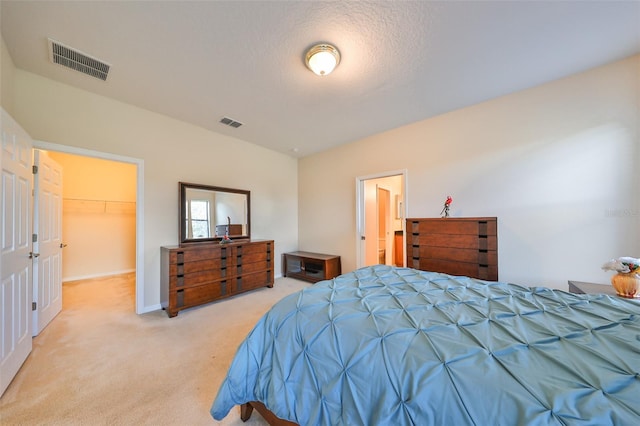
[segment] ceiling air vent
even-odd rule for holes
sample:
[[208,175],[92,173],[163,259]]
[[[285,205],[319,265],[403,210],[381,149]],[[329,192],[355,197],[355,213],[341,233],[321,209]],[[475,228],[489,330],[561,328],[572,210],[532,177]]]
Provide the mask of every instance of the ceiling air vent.
[[50,60],[54,63],[59,64],[99,79],[106,80],[111,65],[89,56],[77,50],[51,39],[48,39]]
[[241,123],[232,119],[227,117],[223,117],[220,121],[220,123],[227,125],[231,127],[237,128],[243,125],[243,123]]

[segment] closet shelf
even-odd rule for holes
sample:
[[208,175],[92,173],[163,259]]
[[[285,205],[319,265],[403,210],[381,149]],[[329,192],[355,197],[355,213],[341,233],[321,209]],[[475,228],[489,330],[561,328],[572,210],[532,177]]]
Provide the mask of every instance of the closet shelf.
[[95,213],[118,214],[134,214],[136,210],[136,201],[97,200],[72,198],[63,198],[63,212],[70,213]]

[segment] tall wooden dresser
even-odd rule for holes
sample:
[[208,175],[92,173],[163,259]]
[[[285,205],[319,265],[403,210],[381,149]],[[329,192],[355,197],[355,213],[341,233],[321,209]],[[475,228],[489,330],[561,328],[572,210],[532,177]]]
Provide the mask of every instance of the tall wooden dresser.
[[410,218],[406,220],[407,244],[407,266],[416,269],[459,275],[494,281],[498,281],[497,226],[497,217],[470,217],[468,218]]
[[212,243],[198,243],[180,246],[161,247],[161,303],[170,318],[176,316],[180,310],[199,305],[261,287],[274,287],[274,240],[245,240],[226,244]]

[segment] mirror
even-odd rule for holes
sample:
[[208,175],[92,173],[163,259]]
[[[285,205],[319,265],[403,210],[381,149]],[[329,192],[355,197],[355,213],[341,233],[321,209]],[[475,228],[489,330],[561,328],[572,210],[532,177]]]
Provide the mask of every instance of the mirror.
[[184,243],[208,241],[220,241],[225,235],[232,239],[250,239],[250,191],[180,182],[180,243]]

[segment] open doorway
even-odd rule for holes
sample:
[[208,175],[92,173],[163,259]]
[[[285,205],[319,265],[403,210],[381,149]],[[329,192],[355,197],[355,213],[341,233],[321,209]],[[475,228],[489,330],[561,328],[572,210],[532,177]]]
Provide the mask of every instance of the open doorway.
[[62,205],[62,231],[65,246],[62,269],[62,281],[67,282],[135,272],[136,225],[135,221],[136,203],[136,168],[134,164],[58,152],[49,152],[49,157],[62,166],[64,187]]
[[[115,258],[107,267],[113,272],[127,272],[131,270],[131,260],[135,274],[135,312],[141,314],[146,312],[144,302],[144,243],[143,239],[144,195],[143,187],[144,165],[143,160],[34,140],[34,148],[48,151],[51,156],[59,158],[64,154],[78,157],[93,165],[97,164],[90,160],[104,160],[106,165],[112,164],[113,170],[126,171],[125,175],[134,189],[130,189],[124,199],[118,197],[126,193],[109,192],[101,191],[107,196],[96,196],[97,190],[92,194],[86,187],[80,196],[67,196],[63,203],[63,222],[66,208],[69,215],[72,211],[76,214],[85,215],[80,226],[86,229],[98,226],[91,215],[106,214],[110,215],[111,222],[109,226],[119,223],[128,222],[127,226],[117,232],[127,232],[129,238],[133,236],[133,241],[128,240],[123,259],[123,253],[116,253]],[[85,278],[110,275],[108,270],[87,269],[84,263],[79,269],[65,270],[65,260],[63,256],[63,280]],[[103,253],[85,248],[85,260],[92,262],[101,262],[104,258]],[[94,241],[85,241],[81,244],[96,244],[100,244],[102,238],[110,238],[114,236],[102,237],[98,236],[90,237]],[[116,176],[112,175],[107,178],[117,182]],[[67,246],[65,254],[71,250],[71,246]],[[72,232],[82,232],[78,228]]]
[[405,266],[404,223],[406,200],[405,184],[406,180],[406,170],[397,172],[391,172],[357,178],[357,239],[357,266],[361,267],[379,264]]

